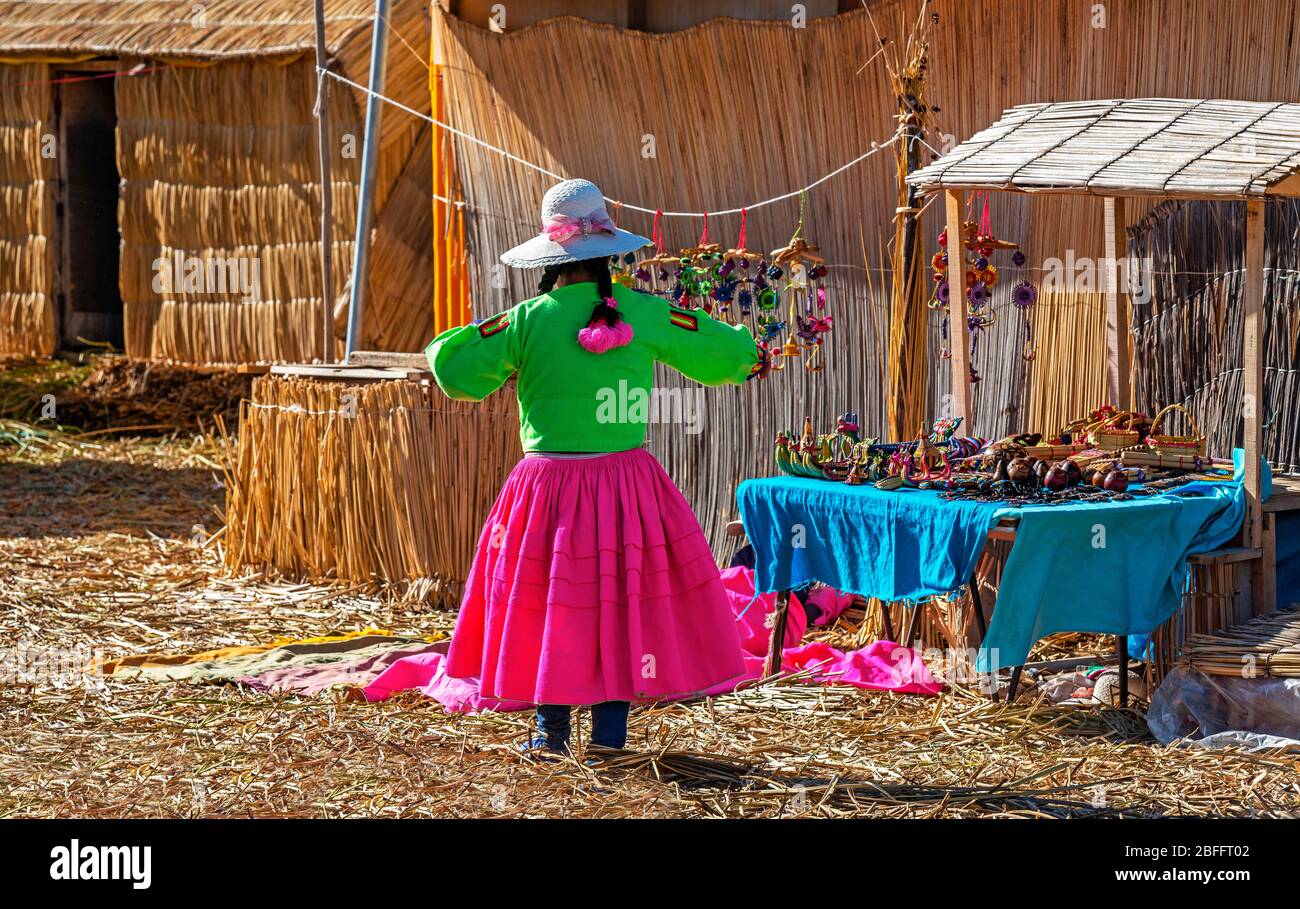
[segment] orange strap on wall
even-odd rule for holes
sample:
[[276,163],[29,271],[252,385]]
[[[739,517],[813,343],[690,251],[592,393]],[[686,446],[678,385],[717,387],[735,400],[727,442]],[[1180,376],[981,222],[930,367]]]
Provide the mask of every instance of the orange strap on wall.
[[[466,324],[472,319],[465,252],[463,211],[435,197],[433,203],[433,307],[436,332]],[[432,140],[432,181],[434,195],[446,199],[457,199],[457,186],[454,157],[450,136],[440,127],[434,124]],[[436,120],[444,121],[444,98],[440,64],[430,66],[431,106]]]

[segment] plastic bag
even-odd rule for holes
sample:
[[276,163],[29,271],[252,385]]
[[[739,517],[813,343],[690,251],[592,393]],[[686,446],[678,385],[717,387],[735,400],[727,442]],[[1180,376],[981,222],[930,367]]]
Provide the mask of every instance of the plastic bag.
[[1193,668],[1177,667],[1167,676],[1153,696],[1147,716],[1148,726],[1155,737],[1165,745],[1180,739],[1205,747],[1246,747],[1252,749],[1286,747],[1300,748],[1300,679],[1246,678],[1207,675]]

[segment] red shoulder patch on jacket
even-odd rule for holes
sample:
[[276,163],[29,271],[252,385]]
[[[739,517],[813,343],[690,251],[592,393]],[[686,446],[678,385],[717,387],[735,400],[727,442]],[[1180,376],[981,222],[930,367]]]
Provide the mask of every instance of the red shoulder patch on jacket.
[[481,338],[487,338],[506,329],[509,325],[509,313],[505,312],[484,321],[479,324],[478,328]]
[[698,331],[698,321],[697,317],[689,313],[670,308],[670,323],[675,326],[690,331]]

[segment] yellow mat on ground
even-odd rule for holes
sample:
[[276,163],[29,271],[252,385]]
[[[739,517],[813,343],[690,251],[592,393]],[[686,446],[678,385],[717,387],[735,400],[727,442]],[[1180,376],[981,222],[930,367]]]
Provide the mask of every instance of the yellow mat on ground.
[[[267,651],[280,647],[296,644],[312,644],[342,641],[369,635],[392,635],[388,630],[371,627],[363,629],[332,635],[299,638],[283,637],[266,644],[232,646],[189,653],[173,654],[154,653],[131,655],[118,658],[92,662],[90,671],[109,676],[124,668],[157,668],[220,660]],[[437,640],[441,635],[431,638]]]

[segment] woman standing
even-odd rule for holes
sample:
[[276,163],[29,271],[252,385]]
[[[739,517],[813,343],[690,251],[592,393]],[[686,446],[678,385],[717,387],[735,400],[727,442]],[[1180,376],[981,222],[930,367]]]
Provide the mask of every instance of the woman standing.
[[692,694],[741,675],[743,668],[737,633],[711,550],[685,499],[652,455],[644,449],[655,362],[662,362],[703,385],[740,384],[755,370],[759,355],[749,331],[611,283],[608,260],[650,243],[611,224],[599,189],[587,180],[568,180],[547,191],[542,204],[542,233],[500,257],[513,268],[544,268],[538,295],[484,321],[443,332],[426,349],[436,382],[452,398],[479,401],[516,375],[523,459],[511,472],[483,527],[449,653],[448,675],[479,678],[483,695],[537,704],[539,736],[530,747],[567,749],[572,705],[591,705],[593,744],[623,748],[629,702]]

